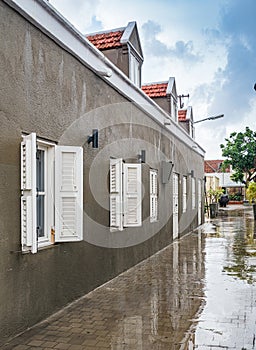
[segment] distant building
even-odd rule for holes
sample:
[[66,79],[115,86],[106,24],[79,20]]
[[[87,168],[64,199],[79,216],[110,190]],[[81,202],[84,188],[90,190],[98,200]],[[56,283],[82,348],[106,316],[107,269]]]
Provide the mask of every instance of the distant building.
[[231,200],[242,200],[244,197],[244,191],[245,185],[240,182],[234,182],[231,178],[233,172],[231,166],[229,166],[222,172],[222,166],[223,160],[217,159],[219,160],[204,160],[204,169],[206,180],[206,187],[208,190],[211,186],[214,190],[218,187],[222,188],[229,196]]

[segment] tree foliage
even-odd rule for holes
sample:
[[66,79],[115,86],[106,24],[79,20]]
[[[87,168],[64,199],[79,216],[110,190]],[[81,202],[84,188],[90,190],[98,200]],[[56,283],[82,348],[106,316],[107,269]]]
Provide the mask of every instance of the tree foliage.
[[207,196],[209,199],[211,204],[212,203],[218,203],[218,202],[221,197],[221,196],[224,192],[224,190],[220,188],[213,190],[215,189],[210,188],[207,192]]
[[251,182],[248,187],[246,191],[246,196],[249,201],[252,202],[256,200],[256,182]]
[[222,169],[224,169],[228,166],[231,165],[234,172],[232,176],[232,180],[236,182],[245,182],[247,188],[249,182],[253,180],[256,181],[256,132],[252,131],[249,127],[246,127],[245,132],[235,132],[231,133],[229,138],[225,139],[226,144],[221,144],[220,146],[222,150],[222,156],[226,158],[222,165]]

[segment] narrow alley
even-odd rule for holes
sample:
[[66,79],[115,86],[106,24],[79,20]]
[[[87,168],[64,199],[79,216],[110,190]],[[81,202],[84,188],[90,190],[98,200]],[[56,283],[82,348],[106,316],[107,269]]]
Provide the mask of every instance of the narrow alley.
[[168,247],[75,302],[56,314],[7,343],[2,349],[28,350],[33,349],[66,349],[71,350],[88,349],[101,350],[105,349],[118,350],[132,349],[136,350],[165,349],[172,350],[209,349],[255,349],[256,317],[256,233],[251,207],[237,208],[229,206],[227,209],[223,209],[217,219],[209,220],[199,229],[168,246]]

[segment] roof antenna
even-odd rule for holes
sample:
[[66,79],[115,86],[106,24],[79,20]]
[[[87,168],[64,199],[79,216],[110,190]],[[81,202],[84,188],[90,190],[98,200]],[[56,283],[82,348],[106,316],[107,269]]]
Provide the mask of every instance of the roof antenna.
[[183,95],[178,95],[180,107],[181,110],[184,106],[184,102],[181,100],[184,98],[189,98],[189,94],[185,95],[181,94]]

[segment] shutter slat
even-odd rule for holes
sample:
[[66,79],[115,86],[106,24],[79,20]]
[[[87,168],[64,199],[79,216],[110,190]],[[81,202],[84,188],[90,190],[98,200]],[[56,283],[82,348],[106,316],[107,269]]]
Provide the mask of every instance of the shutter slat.
[[157,170],[150,170],[150,221],[152,222],[157,221],[158,217],[158,188],[157,177],[158,175]]
[[110,227],[115,228],[119,230],[123,230],[122,215],[122,159],[110,159]]
[[195,178],[191,178],[191,183],[192,191],[191,189],[192,193],[192,209],[195,209],[196,205],[196,200],[195,185]]
[[141,164],[124,164],[124,226],[129,227],[137,226],[141,226],[142,222],[141,216],[141,211],[142,207],[141,202]]
[[36,221],[36,133],[32,133],[28,135],[23,137],[23,141],[21,143],[21,188],[22,192],[21,201],[21,239],[22,251],[26,252],[30,250],[33,254],[37,252],[37,244]]
[[183,176],[183,213],[186,212],[187,208],[187,177],[185,176]]
[[83,230],[82,226],[83,214],[83,189],[82,185],[83,165],[83,155],[81,147],[61,146],[56,146],[55,153],[56,157],[55,158],[55,241],[60,242],[79,241],[83,239]]

